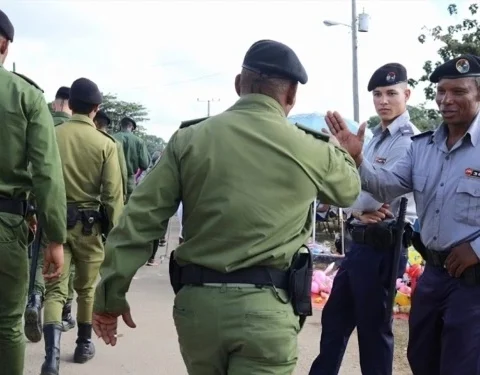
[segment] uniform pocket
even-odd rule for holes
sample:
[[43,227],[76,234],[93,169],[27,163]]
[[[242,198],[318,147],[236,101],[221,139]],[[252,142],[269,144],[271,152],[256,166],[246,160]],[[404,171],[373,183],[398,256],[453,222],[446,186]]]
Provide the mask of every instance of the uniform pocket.
[[457,186],[455,197],[455,219],[459,222],[474,226],[480,225],[480,181],[478,181],[466,178],[461,178]]

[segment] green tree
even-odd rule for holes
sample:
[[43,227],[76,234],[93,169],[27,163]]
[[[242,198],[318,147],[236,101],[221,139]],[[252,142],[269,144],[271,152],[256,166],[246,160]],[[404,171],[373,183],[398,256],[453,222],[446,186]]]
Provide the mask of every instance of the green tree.
[[[434,85],[429,82],[429,77],[435,68],[445,62],[462,54],[471,54],[480,56],[480,23],[478,20],[478,13],[480,5],[479,1],[469,3],[468,10],[472,18],[466,18],[457,24],[449,26],[445,28],[438,26],[431,28],[426,28],[425,32],[418,37],[419,42],[423,44],[430,40],[439,41],[445,44],[437,51],[441,61],[434,62],[431,60],[426,61],[423,66],[424,74],[417,81],[412,79],[408,82],[414,87],[420,82],[429,83],[424,89],[425,95],[427,100],[433,100],[435,97],[435,92]],[[447,8],[449,14],[453,16],[458,14],[458,9],[456,4],[452,3]]]
[[145,133],[145,128],[139,124],[149,120],[147,108],[140,103],[134,102],[128,102],[118,99],[116,94],[106,93],[108,94],[103,94],[103,101],[100,108],[105,111],[112,121],[111,125],[110,125],[112,133],[119,131],[120,120],[124,117],[131,117],[137,123],[137,132],[141,133]]
[[[442,119],[440,114],[437,110],[431,109],[426,108],[424,103],[417,106],[412,106],[408,105],[407,108],[409,112],[411,121],[420,131],[433,130],[441,123]],[[373,128],[380,123],[380,118],[377,116],[371,116],[367,122],[368,128]]]

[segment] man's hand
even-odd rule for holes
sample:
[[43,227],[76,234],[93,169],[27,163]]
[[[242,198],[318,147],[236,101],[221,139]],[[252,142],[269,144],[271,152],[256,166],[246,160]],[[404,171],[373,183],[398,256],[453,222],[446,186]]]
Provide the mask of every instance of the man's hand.
[[118,317],[121,315],[126,325],[131,328],[136,328],[136,323],[135,325],[129,309],[123,313],[119,314],[101,313],[102,314],[93,313],[93,321],[92,323],[94,331],[98,338],[102,338],[104,342],[108,345],[115,346],[117,341],[117,337]]
[[447,258],[445,262],[445,266],[450,276],[454,277],[459,278],[465,270],[467,268],[476,264],[480,262],[480,259],[478,258],[470,244],[471,243],[464,243],[460,245],[453,248]]
[[379,210],[371,212],[365,212],[357,218],[363,223],[366,224],[371,224],[378,223],[388,218],[393,218],[394,216],[389,210],[389,206],[388,204],[384,204]]
[[341,147],[341,146],[337,138],[333,135],[329,133],[327,129],[323,128],[322,127],[322,132],[327,135],[329,136],[329,143],[330,143],[337,147]]
[[338,112],[334,112],[328,111],[326,117],[325,115],[325,120],[329,128],[332,135],[336,137],[341,146],[346,149],[349,154],[357,161],[362,153],[365,131],[366,127],[366,123],[361,124],[358,131],[357,135],[353,134],[348,128],[340,114]]
[[50,242],[47,247],[44,251],[44,258],[43,275],[45,279],[49,280],[59,278],[63,270],[64,260],[64,256],[63,245],[58,243]]

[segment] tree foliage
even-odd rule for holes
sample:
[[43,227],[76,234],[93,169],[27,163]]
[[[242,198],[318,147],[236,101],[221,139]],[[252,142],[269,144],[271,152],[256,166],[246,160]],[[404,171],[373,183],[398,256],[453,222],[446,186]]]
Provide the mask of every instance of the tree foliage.
[[[442,120],[440,113],[437,110],[425,108],[425,104],[421,104],[417,106],[407,106],[407,110],[409,111],[410,117],[411,122],[421,131],[432,130],[436,128],[440,124]],[[377,116],[371,116],[367,122],[368,128],[373,128],[380,123],[380,118]]]
[[[439,41],[443,43],[438,52],[440,60],[435,62],[431,60],[426,61],[423,66],[424,74],[417,80],[410,80],[409,83],[414,87],[420,82],[425,82],[429,84],[424,89],[425,95],[427,100],[433,100],[435,97],[435,90],[432,83],[429,82],[429,77],[435,68],[445,62],[462,54],[471,54],[480,56],[480,22],[478,21],[479,15],[480,1],[476,1],[469,4],[468,8],[471,18],[466,18],[454,25],[451,25],[445,28],[438,26],[431,28],[424,27],[425,32],[418,37],[419,42],[423,44],[430,40]],[[452,3],[448,6],[447,10],[451,16],[458,15],[458,10],[457,5]]]

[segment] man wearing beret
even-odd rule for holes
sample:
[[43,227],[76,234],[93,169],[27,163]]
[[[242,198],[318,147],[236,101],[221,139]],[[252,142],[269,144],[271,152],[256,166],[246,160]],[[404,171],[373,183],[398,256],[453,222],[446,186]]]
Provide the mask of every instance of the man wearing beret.
[[67,204],[67,237],[64,247],[65,265],[64,272],[57,281],[46,281],[46,290],[44,314],[44,322],[45,360],[42,366],[41,375],[57,375],[59,370],[62,309],[67,297],[69,268],[71,263],[75,264],[76,276],[74,282],[74,288],[77,294],[77,316],[78,332],[73,359],[75,363],[84,363],[94,357],[95,349],[91,339],[92,329],[92,313],[94,290],[100,266],[104,258],[104,251],[102,237],[102,226],[104,222],[101,214],[100,205],[105,208],[110,228],[116,225],[120,213],[123,208],[123,201],[121,173],[115,140],[107,134],[97,130],[93,120],[102,102],[102,96],[96,84],[83,77],[73,82],[70,92],[69,105],[73,115],[71,119],[55,128],[57,141],[63,164],[62,168],[65,181]]
[[[385,321],[389,309],[388,286],[391,279],[391,265],[393,261],[395,242],[391,240],[389,223],[393,223],[392,217],[398,214],[400,197],[390,201],[379,201],[363,190],[356,202],[346,211],[352,214],[347,223],[347,229],[350,233],[351,241],[348,252],[335,278],[331,294],[322,312],[322,327],[320,353],[313,363],[310,371],[310,375],[338,375],[350,334],[357,328],[361,369],[363,374],[374,375],[392,375],[394,343],[392,321]],[[399,63],[389,63],[378,68],[373,74],[368,85],[368,91],[373,93],[373,103],[381,122],[373,129],[373,137],[365,149],[365,158],[375,166],[390,168],[404,156],[411,143],[411,137],[414,133],[407,106],[410,93],[406,68]],[[412,194],[408,194],[407,221],[412,225],[416,217],[415,205]],[[401,250],[401,260],[399,270],[394,270],[400,278],[405,270],[407,259],[405,243]],[[373,232],[386,235],[369,236]],[[379,241],[379,237],[386,239]]]
[[[284,44],[270,40],[261,40],[251,46],[246,54],[241,73],[235,78],[235,88],[240,98],[232,107],[220,114],[179,129],[172,137],[159,161],[132,194],[117,227],[112,230],[107,241],[107,250],[96,292],[94,322],[95,331],[107,344],[116,345],[117,321],[120,315],[129,326],[134,326],[125,295],[135,273],[151,257],[151,242],[165,234],[170,217],[174,215],[181,200],[183,204],[184,241],[171,256],[171,285],[177,285],[173,314],[183,358],[189,375],[266,374],[291,375],[298,359],[297,336],[301,328],[300,319],[289,300],[289,268],[294,258],[309,259],[310,255],[304,247],[312,232],[311,205],[316,197],[327,203],[344,207],[353,203],[360,192],[359,178],[352,159],[325,136],[315,138],[290,123],[286,117],[295,105],[298,83],[307,83],[307,73],[293,50]],[[311,281],[300,285],[310,291]]]
[[[61,161],[55,136],[52,118],[41,89],[30,79],[17,73],[8,72],[3,66],[10,46],[14,39],[14,28],[6,14],[0,10],[0,112],[2,116],[0,157],[2,161],[0,165],[0,364],[0,373],[11,375],[24,375],[25,341],[22,326],[22,322],[28,290],[28,253],[27,249],[29,226],[26,219],[29,198],[31,194],[35,195],[37,206],[37,215],[42,232],[51,240],[44,251],[44,278],[53,279],[62,274],[63,262],[63,244],[66,239],[66,222],[65,218],[66,206],[65,187],[61,169]],[[30,230],[34,232],[36,224],[33,219]]]
[[352,134],[338,116],[332,115],[329,124],[341,143],[355,159],[361,176],[363,188],[381,201],[390,201],[399,196],[413,191],[420,224],[420,235],[423,245],[421,252],[426,260],[426,266],[412,297],[412,305],[409,320],[409,340],[407,356],[414,375],[458,375],[479,373],[480,333],[480,123],[480,56],[464,55],[453,59],[437,67],[430,76],[430,81],[437,84],[436,101],[443,118],[443,123],[434,131],[429,131],[412,137],[413,141],[405,155],[391,168],[374,165],[362,157],[362,138]]
[[[115,139],[120,166],[121,172],[123,191],[124,199],[126,199],[127,191],[127,181],[128,175],[125,157],[122,143],[116,139]],[[105,111],[99,110],[94,118],[94,122],[98,130],[108,134],[108,128],[111,124],[111,120]]]
[[113,137],[117,140],[122,143],[126,161],[128,178],[127,183],[127,201],[135,186],[135,175],[139,169],[143,171],[148,169],[150,158],[147,148],[144,141],[133,133],[137,126],[135,121],[129,117],[124,117],[120,122],[120,131],[114,134]]
[[[42,335],[42,328],[41,311],[43,303],[45,290],[44,279],[42,274],[43,264],[43,251],[39,251],[36,275],[33,292],[29,297],[25,313],[25,336],[32,342],[40,342]],[[61,86],[57,91],[53,105],[54,111],[52,115],[55,127],[70,119],[71,115],[71,111],[68,105],[68,101],[70,93],[70,87]],[[74,296],[73,282],[74,278],[74,267],[72,266],[70,270],[68,289],[68,297],[62,312],[63,319],[62,321],[63,331],[65,332],[75,327],[75,321],[71,314],[72,303]],[[44,249],[48,242],[44,235],[41,239],[41,248]]]

